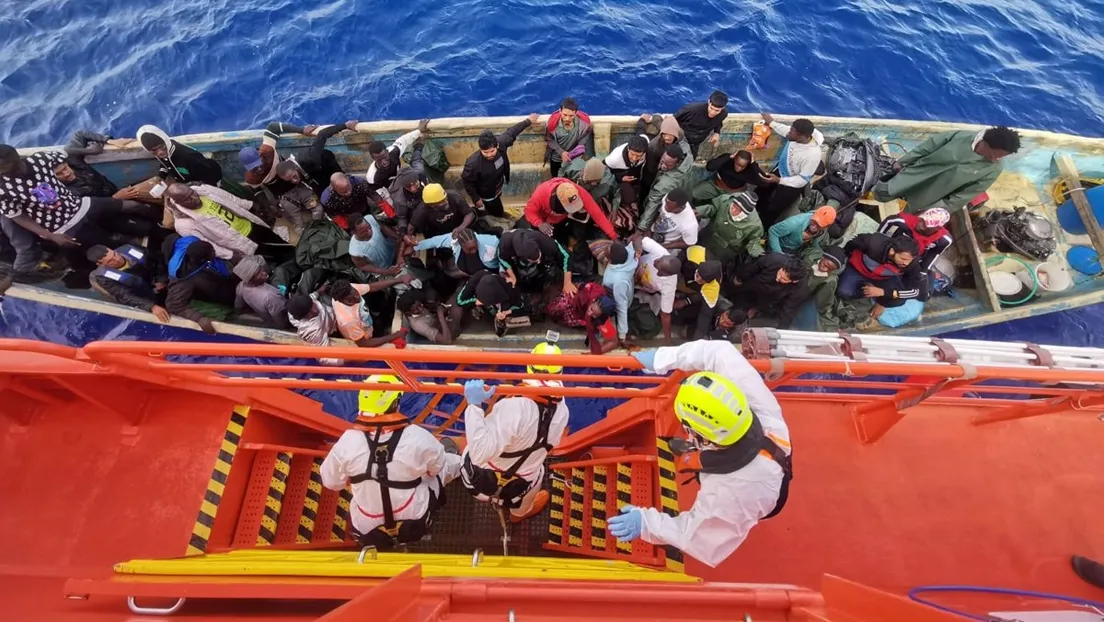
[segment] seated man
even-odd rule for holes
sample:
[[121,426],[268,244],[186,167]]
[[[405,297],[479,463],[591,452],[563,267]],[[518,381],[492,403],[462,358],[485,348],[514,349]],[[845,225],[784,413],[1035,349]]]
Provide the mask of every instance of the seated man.
[[562,165],[588,152],[593,139],[593,129],[588,116],[578,110],[578,103],[573,97],[567,97],[562,100],[559,110],[550,116],[546,129],[547,160],[550,166],[551,177],[557,177]]
[[953,243],[953,238],[949,231],[945,228],[950,219],[950,213],[945,209],[936,207],[926,210],[918,215],[904,212],[886,217],[879,226],[878,232],[892,237],[899,236],[908,236],[916,241],[919,255],[917,262],[923,275],[922,291],[917,300],[926,301],[930,295],[930,273],[937,258]]
[[368,151],[372,161],[367,170],[365,177],[373,191],[383,189],[385,193],[395,179],[401,166],[401,156],[426,134],[430,119],[422,119],[416,129],[399,137],[388,147],[381,141],[372,141],[368,146]]
[[279,163],[276,167],[277,175],[291,187],[279,197],[278,204],[280,212],[291,222],[292,226],[300,234],[312,220],[319,220],[326,216],[314,185],[307,182],[298,166],[294,161],[289,159]]
[[[543,490],[546,460],[550,451],[558,445],[564,434],[569,420],[569,411],[561,395],[533,398],[524,396],[506,397],[495,403],[488,413],[483,410],[483,404],[495,394],[495,388],[486,386],[483,380],[470,380],[465,383],[464,395],[468,403],[464,415],[464,427],[467,443],[463,453],[461,477],[465,488],[477,499],[509,512],[510,522],[517,523],[541,513],[549,502],[550,494]],[[562,366],[531,366],[526,369],[529,374],[554,374],[562,372]],[[560,349],[554,345],[543,343],[534,348],[533,353],[559,354]],[[523,384],[544,387],[563,385],[557,381],[526,379]]]
[[730,154],[721,154],[709,160],[706,165],[706,170],[713,173],[710,177],[694,186],[691,196],[696,206],[710,201],[719,196],[746,190],[748,185],[755,186],[763,183],[761,170],[750,152],[745,150],[740,150]]
[[667,342],[672,342],[672,315],[681,266],[681,261],[666,249],[650,238],[638,235],[633,238],[634,248],[640,260],[640,268],[637,272],[636,291],[636,298],[642,302],[648,304],[660,319],[664,337]]
[[325,347],[330,345],[330,339],[336,327],[333,308],[319,300],[317,292],[310,295],[302,294],[296,294],[290,297],[287,304],[288,319],[300,338],[309,345],[321,346]]
[[827,205],[818,208],[813,212],[801,213],[776,223],[768,230],[768,248],[770,252],[787,254],[801,257],[805,260],[810,260],[820,254],[824,246],[828,244],[828,227],[835,221],[836,211],[832,206]]
[[606,167],[601,160],[594,158],[585,161],[581,158],[577,158],[561,169],[561,175],[585,189],[598,204],[606,214],[611,215],[619,203],[618,192],[618,186],[612,174]]
[[452,257],[445,271],[450,278],[465,279],[484,269],[497,272],[500,268],[499,255],[500,239],[494,236],[485,234],[477,234],[470,229],[462,229],[455,234],[446,233],[420,241],[412,247],[412,251],[424,251],[434,249],[450,249]]
[[693,329],[693,339],[703,339],[725,341],[736,343],[741,343],[744,325],[747,321],[747,315],[745,311],[734,306],[729,301],[722,297],[714,307],[704,314],[707,318],[704,333],[700,332],[702,325],[696,325]]
[[89,276],[92,288],[117,303],[151,312],[160,322],[168,322],[171,316],[164,306],[168,278],[163,260],[158,253],[152,253],[144,247],[127,244],[113,250],[100,244],[90,247],[86,253],[87,259],[98,266]]
[[165,205],[174,216],[173,228],[182,237],[194,236],[211,243],[220,258],[231,259],[236,254],[241,256],[260,255],[271,259],[277,265],[294,257],[294,247],[281,238],[258,217],[251,212],[254,202],[239,198],[219,188],[207,185],[189,186],[175,182],[167,189]]
[[1020,149],[1020,135],[1015,131],[1002,125],[981,131],[961,130],[947,132],[928,138],[895,163],[893,177],[874,186],[874,197],[883,203],[900,197],[908,202],[908,212],[916,214],[939,203],[951,212],[961,210],[976,196],[986,191],[999,176],[1002,169],[1002,159]]
[[821,148],[825,140],[822,134],[809,119],[799,118],[790,126],[774,120],[772,115],[763,112],[762,117],[775,133],[786,138],[778,154],[776,167],[769,174],[761,177],[761,181],[757,188],[759,213],[765,227],[769,229],[802,194],[822,163]]
[[920,264],[915,260],[919,250],[916,241],[910,236],[890,236],[880,233],[858,235],[846,244],[844,250],[848,257],[848,265],[839,276],[837,296],[842,299],[872,298],[876,302],[871,317],[876,320],[887,307],[901,306],[906,300],[918,298],[922,292],[923,273]]
[[[398,545],[416,542],[429,533],[436,514],[444,504],[444,488],[459,475],[461,460],[459,455],[446,452],[445,446],[427,430],[411,422],[400,410],[401,390],[363,389],[358,395],[359,411],[351,429],[345,431],[330,450],[320,468],[322,483],[328,489],[336,491],[352,490],[349,519],[359,547],[372,546],[385,552]],[[365,379],[368,383],[401,385],[401,381],[391,375],[374,375]]]
[[614,148],[604,161],[618,186],[619,204],[615,205],[610,217],[618,231],[626,235],[634,231],[639,214],[639,204],[643,198],[641,190],[641,184],[648,145],[647,135],[633,135],[626,144]]
[[[277,149],[277,144],[282,134],[295,133],[309,136],[317,130],[318,126],[314,125],[298,126],[288,123],[273,121],[268,124],[262,136],[262,144],[259,149],[252,147],[242,148],[239,152],[239,162],[245,171],[245,183],[255,189],[267,188],[277,198],[292,187],[290,183],[277,176],[276,166],[283,160]],[[344,130],[346,126],[340,125],[336,131]],[[322,151],[326,141],[322,140]]]
[[627,338],[629,327],[629,311],[634,295],[635,277],[638,267],[638,258],[619,242],[613,242],[610,247],[608,253],[608,262],[602,276],[602,284],[610,290],[615,302],[617,341],[622,344]]
[[735,306],[745,311],[752,326],[764,326],[784,329],[789,328],[808,294],[807,274],[808,270],[799,258],[785,254],[769,253],[741,266],[732,281],[732,288],[725,295]]
[[[573,236],[581,244],[596,237],[599,230],[610,239],[617,239],[616,231],[601,208],[594,200],[587,191],[568,179],[554,178],[538,185],[526,204],[523,222],[564,244],[568,243]],[[526,225],[519,221],[519,228]]]
[[576,293],[576,288],[572,281],[572,274],[569,268],[568,253],[558,242],[543,233],[529,229],[514,229],[503,234],[499,246],[499,262],[505,278],[513,286],[525,293],[541,293],[546,301],[551,299],[551,291],[562,282],[562,292],[569,295]]
[[282,293],[274,286],[268,283],[269,273],[264,259],[257,256],[248,256],[241,259],[232,271],[240,280],[236,289],[235,310],[241,310],[247,307],[260,316],[264,326],[283,330],[291,329],[291,325],[287,311],[287,301]]
[[400,268],[394,265],[395,255],[395,245],[391,236],[395,236],[394,231],[384,231],[373,215],[353,214],[347,217],[348,231],[351,235],[349,242],[349,253],[355,266],[366,274],[394,276],[400,272]]
[[684,132],[692,154],[696,158],[702,141],[709,140],[711,144],[715,146],[719,143],[720,135],[723,130],[723,123],[728,114],[727,108],[728,96],[720,90],[715,90],[710,95],[707,101],[686,104],[675,113],[674,117]]
[[353,284],[343,279],[335,281],[330,285],[334,316],[338,329],[343,337],[362,347],[377,347],[397,340],[405,336],[406,329],[378,337],[373,337],[374,323],[371,312],[366,303],[365,296],[371,292],[379,292],[399,284],[408,284],[415,279],[411,273],[397,279],[383,280],[368,284]]
[[809,278],[810,298],[810,303],[814,305],[817,313],[817,330],[824,332],[831,332],[838,331],[840,327],[839,319],[836,313],[837,299],[836,293],[839,273],[846,262],[846,256],[843,249],[837,246],[829,246],[824,249],[823,254],[812,262],[811,274]]
[[489,316],[493,318],[497,334],[501,336],[505,334],[508,319],[523,308],[523,301],[519,292],[502,276],[496,272],[483,270],[472,276],[464,285],[457,289],[449,303],[449,331],[454,338],[461,333],[463,319],[466,312],[482,317]]
[[442,345],[450,345],[452,341],[452,336],[449,329],[448,310],[446,306],[433,299],[425,289],[415,289],[411,288],[399,296],[395,307],[403,316],[405,325],[413,332],[426,339],[431,343]]
[[196,183],[217,186],[222,182],[223,176],[221,167],[218,163],[195,150],[172,139],[163,131],[152,125],[142,125],[137,132],[137,139],[142,147],[159,161],[159,169],[156,175],[164,182]]
[[717,196],[707,204],[696,208],[695,213],[699,220],[709,224],[704,224],[699,236],[700,243],[723,264],[741,264],[758,257],[764,253],[762,241],[764,229],[756,210],[756,194],[746,191]]
[[330,179],[330,185],[322,192],[321,201],[325,214],[333,220],[339,227],[346,228],[347,224],[346,218],[352,214],[366,214],[375,211],[378,205],[376,195],[371,186],[364,178],[356,176],[348,176],[343,173],[334,173]]
[[439,184],[427,184],[422,191],[422,202],[412,215],[406,233],[407,238],[405,242],[410,246],[415,246],[414,234],[420,234],[427,238],[455,232],[471,227],[475,222],[476,214],[458,192],[447,191]]
[[689,202],[689,193],[679,187],[668,192],[662,199],[662,206],[656,219],[652,226],[652,237],[669,250],[679,250],[697,244],[699,235],[699,225],[698,220]]
[[65,149],[67,156],[64,162],[55,167],[55,174],[69,189],[79,196],[89,196],[110,197],[132,201],[137,195],[133,188],[128,189],[128,193],[121,193],[117,186],[85,160],[88,155],[100,155],[110,138],[105,135],[83,130],[79,130],[73,134]]
[[483,130],[478,137],[478,150],[470,155],[465,162],[461,175],[461,179],[465,190],[469,195],[477,210],[485,210],[488,215],[502,218],[505,214],[501,196],[503,185],[510,182],[510,164],[508,151],[520,134],[538,121],[538,115],[534,113],[523,120],[510,127],[504,132],[496,136],[491,130]]
[[[345,130],[356,132],[357,120],[350,120],[343,124],[339,123],[322,128],[307,126],[312,132],[315,138],[306,152],[299,157],[291,156],[276,165],[276,177],[293,187],[303,185],[309,187],[316,196],[320,195],[328,185],[333,174],[343,172],[335,154],[326,148],[326,144],[329,139]],[[292,131],[289,127],[286,131]]]
[[229,263],[217,257],[213,245],[193,236],[181,236],[174,234],[167,237],[163,243],[162,252],[167,259],[169,282],[167,287],[166,308],[170,314],[197,322],[205,333],[216,334],[212,319],[224,320],[231,314],[235,304],[238,279],[232,273]]
[[652,226],[662,208],[668,193],[682,188],[689,173],[692,169],[693,159],[679,144],[667,146],[659,163],[656,175],[647,195],[637,227],[638,232],[647,232]]
[[389,189],[389,202],[394,212],[394,227],[397,232],[405,232],[408,228],[410,219],[413,214],[422,203],[422,194],[427,179],[424,172],[424,161],[416,154],[411,166],[400,169],[397,174]]

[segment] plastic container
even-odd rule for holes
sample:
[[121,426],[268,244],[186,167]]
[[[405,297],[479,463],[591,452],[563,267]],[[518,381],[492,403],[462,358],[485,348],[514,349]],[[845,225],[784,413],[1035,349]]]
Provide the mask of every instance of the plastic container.
[[[1060,226],[1066,231],[1072,234],[1087,234],[1087,228],[1071,199],[1066,201],[1057,208],[1057,215]],[[1104,226],[1104,186],[1098,186],[1085,191],[1085,195],[1089,202],[1096,220]]]
[[[1055,292],[1069,289],[1073,284],[1072,276],[1066,266],[1055,262],[1044,262],[1034,267],[1034,276],[1039,285],[1042,290]],[[1026,283],[1029,287],[1032,283]]]
[[1066,256],[1067,261],[1073,269],[1083,274],[1091,276],[1095,276],[1099,274],[1103,271],[1098,254],[1091,246],[1079,245],[1070,248]]

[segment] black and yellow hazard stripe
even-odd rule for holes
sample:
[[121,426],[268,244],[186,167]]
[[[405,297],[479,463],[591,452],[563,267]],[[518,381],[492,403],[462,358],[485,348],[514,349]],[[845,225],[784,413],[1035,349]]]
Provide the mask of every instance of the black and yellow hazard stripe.
[[288,477],[290,473],[290,467],[292,454],[285,452],[278,452],[276,457],[266,501],[256,542],[257,546],[270,546],[274,543]]
[[[657,437],[656,441],[657,451],[657,461],[660,491],[661,510],[667,515],[673,517],[677,516],[679,512],[676,458],[669,448],[668,438]],[[684,557],[682,551],[672,546],[664,546],[667,569],[678,572],[684,572]]]
[[339,493],[337,508],[333,523],[330,537],[331,541],[344,541],[348,533],[349,525],[351,493],[346,489]]
[[569,546],[583,547],[583,539],[584,501],[585,479],[585,468],[573,468],[571,474],[569,516],[569,527],[568,542]]
[[591,532],[591,547],[597,550],[604,551],[606,547],[606,539],[607,517],[606,509],[607,497],[607,471],[605,466],[593,466],[592,479]]
[[562,524],[564,515],[565,491],[565,484],[563,479],[563,475],[558,472],[554,471],[551,477],[549,508],[550,506],[550,516],[548,530],[548,542],[551,544],[564,544]]
[[305,495],[303,511],[300,518],[300,522],[297,532],[297,543],[309,543],[313,541],[315,526],[318,519],[319,506],[323,492],[322,480],[320,470],[323,459],[319,457],[314,459],[311,466],[311,471]]
[[216,459],[186,551],[186,556],[205,554],[211,532],[237,450],[240,443],[249,412],[249,406],[239,405],[234,408],[229,418],[222,442]]
[[[632,469],[631,464],[617,463],[617,490],[616,495],[618,512],[623,507],[632,503]],[[626,553],[632,553],[632,546],[631,542],[623,542],[618,539],[616,546],[619,552]]]

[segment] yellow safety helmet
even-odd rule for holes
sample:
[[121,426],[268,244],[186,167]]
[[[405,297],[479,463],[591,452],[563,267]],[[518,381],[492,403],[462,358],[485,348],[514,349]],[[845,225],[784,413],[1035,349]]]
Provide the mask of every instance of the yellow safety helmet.
[[[531,350],[531,354],[548,355],[558,355],[562,354],[560,347],[553,343],[547,342],[542,342]],[[537,373],[548,373],[557,374],[562,372],[563,367],[558,365],[529,365],[527,368],[528,373],[532,374]]]
[[751,427],[754,417],[748,406],[746,397],[741,389],[732,381],[719,374],[711,372],[697,372],[683,381],[677,393],[674,405],[676,415],[682,423],[706,440],[721,446],[731,445],[741,439]]
[[[389,412],[403,395],[402,391],[364,389],[359,392],[359,411],[358,418],[374,421],[380,421],[384,416],[394,414]],[[365,382],[384,384],[403,384],[395,375],[386,375],[378,374],[367,377]]]

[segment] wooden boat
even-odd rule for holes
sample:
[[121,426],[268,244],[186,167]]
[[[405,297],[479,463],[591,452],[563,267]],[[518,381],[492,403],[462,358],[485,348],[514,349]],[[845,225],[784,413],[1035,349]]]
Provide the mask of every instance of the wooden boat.
[[[1073,285],[1062,291],[1039,291],[1030,302],[1009,307],[996,293],[986,263],[1000,263],[1000,253],[980,247],[965,213],[953,222],[959,268],[973,272],[973,282],[958,285],[955,297],[933,296],[919,321],[885,332],[903,335],[931,335],[1049,313],[1104,301],[1104,281],[1069,269]],[[1024,129],[1021,152],[1007,159],[1004,172],[989,192],[990,199],[983,210],[1024,207],[1054,223],[1058,248],[1048,261],[1064,268],[1066,252],[1073,246],[1087,246],[1104,255],[1104,237],[1095,226],[1088,234],[1074,235],[1058,227],[1053,189],[1057,180],[1104,175],[1104,140]],[[13,286],[8,295],[12,300],[4,312],[32,330],[25,335],[8,332],[13,336],[35,336],[35,317],[52,317],[63,325],[98,326],[85,339],[98,338],[126,328],[127,320],[156,323],[148,314],[95,298],[92,292],[63,291],[56,286]],[[982,129],[977,126],[936,122],[811,117],[828,139],[851,133],[886,144],[886,150],[898,154],[933,134],[956,129]],[[432,138],[442,146],[451,164],[445,185],[459,189],[459,172],[466,157],[476,149],[476,137],[484,127],[500,131],[518,119],[503,117],[435,119],[431,124]],[[528,129],[511,149],[512,177],[503,199],[515,220],[534,187],[549,175],[544,159],[543,135]],[[347,171],[364,171],[367,165],[366,143],[374,139],[388,141],[413,128],[416,122],[389,121],[360,123],[357,134],[346,133],[331,140],[331,147]],[[242,178],[237,151],[260,143],[260,131],[237,131],[182,136],[177,139],[218,160],[229,178]],[[89,160],[116,183],[131,183],[149,177],[155,170],[154,161],[141,149],[111,149]],[[596,115],[594,122],[596,153],[603,154],[633,134],[636,117]],[[468,330],[457,346],[520,348],[533,343],[543,326],[497,338],[488,330]],[[241,324],[216,323],[221,334],[262,341],[294,343],[295,335]],[[719,149],[730,151],[745,146],[756,115],[730,115]],[[280,138],[280,153],[294,153],[308,146],[308,137],[288,136]],[[756,154],[759,161],[770,161],[778,147],[778,138],[773,136],[767,147]],[[576,331],[563,331],[563,345],[581,348],[582,334]],[[172,319],[171,327],[196,329],[191,321]],[[893,208],[875,205],[865,206],[876,217]],[[714,151],[706,143],[700,156],[705,159]],[[1021,264],[1004,262],[997,270],[1005,270],[1005,264],[1022,270]],[[145,326],[143,335],[161,329]],[[170,329],[171,338],[182,338],[178,332]]]
[[[639,363],[629,355],[540,357],[526,353],[339,348],[276,345],[103,341],[78,349],[40,341],[0,340],[0,551],[0,611],[4,620],[110,622],[178,614],[188,620],[370,620],[377,621],[730,620],[833,622],[947,622],[963,619],[920,603],[925,599],[985,620],[1096,620],[1087,611],[1037,595],[1046,591],[1093,603],[1101,592],[1078,580],[1068,565],[1071,553],[1104,559],[1097,518],[1104,509],[1104,428],[1096,415],[1104,408],[1104,349],[866,336],[863,342],[833,334],[762,332],[745,337],[745,353],[779,397],[791,431],[795,476],[785,510],[756,526],[732,556],[713,569],[662,545],[619,543],[606,532],[606,519],[628,503],[676,513],[692,506],[697,485],[679,471],[691,465],[669,443],[680,432],[669,403],[681,375],[639,375]],[[403,379],[403,412],[438,436],[463,434],[458,380],[477,378],[499,383],[498,396],[565,394],[571,411],[571,431],[551,454],[549,511],[510,528],[507,544],[493,511],[454,483],[429,539],[394,554],[358,548],[349,533],[349,492],[324,489],[317,469],[329,444],[349,425],[294,389],[308,388],[353,397],[357,388],[398,388],[362,381],[383,368]],[[566,367],[561,388],[523,386],[525,365],[552,363]],[[319,365],[321,355],[344,358],[342,369]]]

